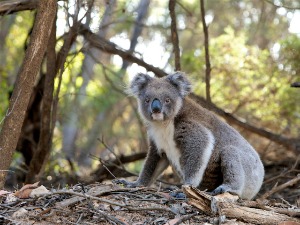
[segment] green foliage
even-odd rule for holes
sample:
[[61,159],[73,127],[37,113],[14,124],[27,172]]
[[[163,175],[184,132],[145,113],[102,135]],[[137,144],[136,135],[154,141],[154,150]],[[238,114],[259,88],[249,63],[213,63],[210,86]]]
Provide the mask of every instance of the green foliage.
[[281,41],[281,45],[279,63],[281,63],[282,70],[286,71],[287,72],[296,77],[298,76],[299,78],[300,69],[300,65],[299,61],[300,57],[300,37],[296,35],[291,35],[286,39]]
[[[213,102],[220,107],[230,112],[234,112],[241,117],[251,121],[260,121],[261,125],[265,124],[275,130],[282,130],[293,121],[299,121],[299,116],[295,112],[300,110],[298,105],[299,97],[294,89],[291,89],[289,86],[293,73],[289,74],[279,69],[276,63],[271,56],[269,50],[263,50],[255,46],[248,45],[246,36],[243,32],[235,33],[233,29],[229,27],[225,29],[225,33],[216,38],[211,38],[210,43],[210,57],[212,66],[211,79],[211,94]],[[204,50],[199,48],[192,52],[188,52],[183,55],[182,59],[184,70],[191,74],[194,80],[197,80],[195,87],[195,92],[201,95],[205,96],[204,71]],[[297,52],[297,46],[300,40],[294,37],[291,45],[291,40],[284,41],[282,49],[281,55],[286,61],[284,66],[295,71],[299,69],[299,65],[295,59],[299,59],[299,49]],[[279,115],[282,119],[274,124],[273,121],[277,119]]]

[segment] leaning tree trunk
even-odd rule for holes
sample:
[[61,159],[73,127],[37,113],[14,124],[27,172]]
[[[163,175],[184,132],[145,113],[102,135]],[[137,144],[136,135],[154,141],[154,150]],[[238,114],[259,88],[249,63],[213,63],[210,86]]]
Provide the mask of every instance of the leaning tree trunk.
[[40,0],[38,5],[36,18],[32,34],[30,43],[26,51],[24,60],[19,72],[18,75],[10,102],[8,110],[5,117],[3,126],[0,135],[0,150],[1,154],[0,167],[0,189],[4,186],[5,180],[9,166],[12,160],[12,156],[17,144],[26,112],[35,81],[40,70],[41,65],[46,49],[56,11],[57,4],[57,0]]
[[47,72],[44,80],[43,87],[43,97],[41,113],[41,121],[40,126],[39,141],[37,145],[37,148],[33,155],[26,178],[26,183],[30,183],[36,180],[36,175],[40,174],[42,168],[44,164],[50,153],[51,148],[52,144],[52,129],[54,125],[52,122],[52,108],[53,104],[54,82],[56,74],[56,54],[55,50],[56,40],[56,22],[54,19],[47,49]]

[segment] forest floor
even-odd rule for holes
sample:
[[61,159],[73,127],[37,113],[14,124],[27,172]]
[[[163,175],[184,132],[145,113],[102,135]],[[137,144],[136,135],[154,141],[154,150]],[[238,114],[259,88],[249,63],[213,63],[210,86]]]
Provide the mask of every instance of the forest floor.
[[233,196],[223,196],[219,198],[212,198],[203,192],[198,192],[192,189],[186,189],[187,198],[178,199],[173,197],[174,189],[170,190],[166,185],[160,184],[153,188],[125,188],[110,182],[96,183],[86,185],[78,184],[68,188],[56,189],[46,187],[44,192],[35,196],[27,194],[41,185],[36,184],[28,187],[28,193],[24,190],[12,193],[0,193],[0,224],[80,224],[130,224],[134,225],[151,224],[161,224],[166,225],[185,224],[270,224],[291,225],[300,224],[300,177],[297,163],[289,167],[277,166],[266,167],[266,175],[264,184],[255,201],[236,200]]

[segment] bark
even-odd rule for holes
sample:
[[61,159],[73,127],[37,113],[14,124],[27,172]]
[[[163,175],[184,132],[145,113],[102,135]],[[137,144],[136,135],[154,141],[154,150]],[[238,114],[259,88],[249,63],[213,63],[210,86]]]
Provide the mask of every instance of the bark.
[[[33,30],[30,43],[26,52],[24,60],[19,72],[10,102],[9,106],[0,135],[0,148],[2,159],[0,162],[0,188],[4,187],[4,184],[8,169],[12,160],[12,156],[17,144],[28,105],[32,91],[33,91],[34,83],[40,70],[40,68],[49,38],[51,30],[51,26],[55,17],[55,13],[57,5],[56,0],[40,0],[37,9],[38,11]],[[50,23],[50,29],[48,28]]]
[[[218,217],[225,216],[228,218],[236,219],[239,221],[243,221],[249,223],[267,225],[279,224],[281,222],[290,221],[299,222],[300,220],[298,219],[284,214],[282,209],[266,206],[259,202],[242,200],[237,201],[239,196],[235,196],[228,193],[221,194],[216,196],[211,196],[206,193],[195,188],[190,186],[184,185],[183,190],[188,198],[188,203],[192,205],[204,213],[211,216],[220,216]],[[297,208],[293,211],[297,212]],[[290,210],[291,212],[294,210]]]
[[[227,120],[227,122],[233,125],[236,125],[248,131],[268,139],[289,149],[298,153],[300,152],[300,139],[296,138],[290,138],[277,134],[273,133],[269,131],[255,126],[250,124],[219,108],[214,104],[204,99],[203,97],[192,94],[191,97],[196,101],[202,106],[212,111]],[[108,41],[103,38],[98,37],[89,30],[82,26],[81,34],[85,36],[87,41],[92,45],[107,53],[119,55],[120,57],[129,61],[133,63],[136,63],[149,71],[152,71],[156,76],[161,77],[167,75],[165,71],[153,66],[138,58],[134,56],[128,51],[122,49],[118,46],[113,43]]]
[[175,57],[175,71],[179,71],[181,70],[180,59],[180,52],[178,35],[177,30],[177,26],[175,10],[176,0],[170,0],[169,3],[169,8],[171,19],[171,38],[173,45],[173,50]]
[[26,183],[31,183],[35,180],[35,175],[39,173],[47,158],[49,154],[51,149],[51,144],[52,136],[51,127],[55,125],[52,122],[52,107],[53,103],[54,81],[56,73],[55,67],[56,57],[55,47],[56,43],[56,29],[55,20],[53,20],[53,24],[47,49],[47,73],[44,82],[44,92],[42,105],[41,118],[41,129],[37,149],[34,153],[33,157],[31,161],[28,173],[26,177]]
[[37,0],[9,0],[5,1],[1,1],[0,4],[0,15],[4,15],[14,13],[20,11],[27,10],[31,10],[36,9],[39,1]]

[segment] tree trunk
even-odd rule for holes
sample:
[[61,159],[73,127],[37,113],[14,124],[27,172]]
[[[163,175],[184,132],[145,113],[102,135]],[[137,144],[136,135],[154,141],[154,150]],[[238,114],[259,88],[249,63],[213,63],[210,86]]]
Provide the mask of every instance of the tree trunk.
[[35,81],[40,70],[41,65],[46,49],[51,30],[51,26],[55,17],[57,2],[56,0],[40,0],[37,10],[38,11],[33,30],[30,43],[26,52],[24,60],[19,72],[18,75],[13,93],[10,102],[8,110],[5,117],[3,126],[0,135],[0,149],[1,153],[0,168],[0,189],[3,188],[8,169],[12,160],[12,156],[17,144],[28,105]]
[[40,173],[41,169],[45,162],[50,152],[51,146],[52,135],[51,128],[55,124],[52,124],[52,111],[53,99],[54,85],[54,81],[56,74],[56,66],[55,68],[56,58],[55,48],[56,42],[56,29],[55,20],[53,20],[52,30],[50,36],[47,49],[47,73],[43,85],[44,89],[44,93],[43,97],[41,115],[41,126],[37,148],[30,163],[29,170],[26,177],[26,183],[30,183],[36,180],[35,175]]

